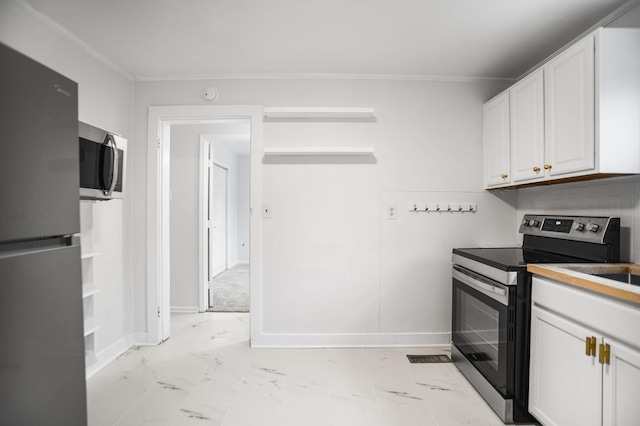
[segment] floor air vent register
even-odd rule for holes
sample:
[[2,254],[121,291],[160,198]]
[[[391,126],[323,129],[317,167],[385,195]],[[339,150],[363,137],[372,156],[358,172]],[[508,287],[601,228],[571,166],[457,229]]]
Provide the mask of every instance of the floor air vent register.
[[411,363],[448,363],[452,360],[446,355],[407,355],[407,357]]

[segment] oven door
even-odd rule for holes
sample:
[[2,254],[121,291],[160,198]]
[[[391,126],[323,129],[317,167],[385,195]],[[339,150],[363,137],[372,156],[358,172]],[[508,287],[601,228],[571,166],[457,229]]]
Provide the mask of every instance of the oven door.
[[504,397],[511,397],[513,393],[514,337],[515,307],[515,287],[506,286],[454,264],[452,273],[453,281],[452,342],[468,360]]

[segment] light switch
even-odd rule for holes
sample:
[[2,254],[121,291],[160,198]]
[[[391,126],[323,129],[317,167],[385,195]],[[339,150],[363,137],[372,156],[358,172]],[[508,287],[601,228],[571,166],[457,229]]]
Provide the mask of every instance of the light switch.
[[270,219],[272,218],[272,214],[270,205],[268,204],[263,204],[262,211],[262,218],[265,219]]

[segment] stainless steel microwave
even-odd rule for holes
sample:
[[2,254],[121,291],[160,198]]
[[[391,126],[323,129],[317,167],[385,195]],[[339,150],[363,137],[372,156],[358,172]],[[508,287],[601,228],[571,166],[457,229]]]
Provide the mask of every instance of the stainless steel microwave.
[[80,199],[97,200],[108,200],[116,198],[124,198],[124,192],[126,180],[126,168],[127,140],[120,136],[79,121],[79,149],[80,171]]

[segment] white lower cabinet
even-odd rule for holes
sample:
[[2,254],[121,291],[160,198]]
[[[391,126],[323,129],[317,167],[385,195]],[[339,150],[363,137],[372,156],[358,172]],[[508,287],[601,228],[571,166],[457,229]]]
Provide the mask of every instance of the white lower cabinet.
[[600,425],[602,409],[602,368],[595,356],[587,356],[585,350],[585,339],[594,335],[594,331],[534,306],[532,312],[529,410],[543,425]]
[[[630,426],[640,424],[640,348],[628,344],[629,339],[640,346],[636,331],[628,332],[631,328],[636,328],[637,322],[629,323],[625,331],[624,323],[640,317],[640,307],[620,302],[534,276],[531,333],[529,412],[544,425],[571,426],[605,425]],[[616,307],[621,309],[621,315],[615,319]]]
[[603,425],[635,425],[640,424],[640,350],[632,348],[614,339],[605,339],[605,344],[609,345],[610,349],[609,362],[604,365],[603,378]]

